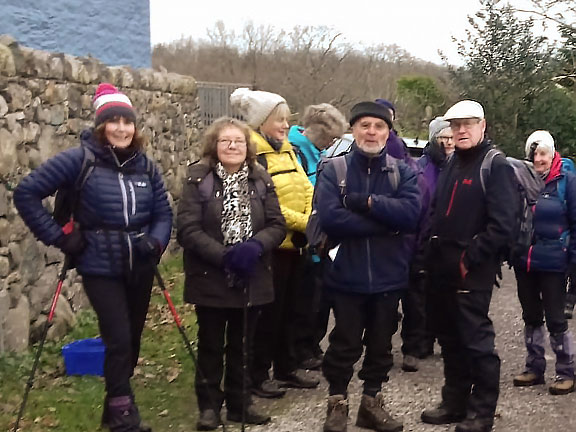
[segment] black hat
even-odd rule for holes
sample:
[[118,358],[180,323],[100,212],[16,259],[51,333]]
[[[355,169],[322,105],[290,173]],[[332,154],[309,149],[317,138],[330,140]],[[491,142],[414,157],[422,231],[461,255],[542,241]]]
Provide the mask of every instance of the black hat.
[[350,114],[350,125],[352,126],[356,121],[362,117],[368,116],[373,117],[379,118],[385,121],[388,125],[391,130],[393,127],[390,112],[388,108],[380,104],[369,101],[361,102],[352,107]]

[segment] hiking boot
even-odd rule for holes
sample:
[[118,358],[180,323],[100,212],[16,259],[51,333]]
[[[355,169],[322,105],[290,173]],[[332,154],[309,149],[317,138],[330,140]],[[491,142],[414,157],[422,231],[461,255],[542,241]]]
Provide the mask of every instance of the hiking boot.
[[221,419],[219,413],[212,409],[208,409],[201,411],[198,420],[196,424],[196,430],[201,431],[208,431],[217,429],[221,423]]
[[357,416],[356,426],[363,428],[372,429],[381,432],[399,432],[403,430],[403,424],[397,420],[393,419],[384,406],[384,400],[382,395],[380,392],[374,397],[363,394]]
[[544,376],[528,371],[526,371],[513,378],[513,385],[519,387],[528,386],[532,386],[542,384],[544,384],[545,380]]
[[574,380],[565,378],[557,377],[553,384],[550,385],[549,389],[549,393],[553,395],[563,395],[568,394],[574,391]]
[[285,389],[279,387],[278,381],[274,380],[265,380],[259,384],[252,387],[251,390],[252,394],[258,397],[271,399],[283,397],[286,393]]
[[446,403],[442,402],[437,408],[430,409],[423,411],[421,415],[421,419],[424,423],[438,425],[444,424],[457,423],[463,421],[466,417],[466,411],[464,410],[461,411],[450,408]]
[[455,428],[455,432],[491,432],[493,425],[493,418],[472,417],[474,418],[467,418],[462,422],[457,424]]
[[416,357],[409,355],[404,355],[403,360],[402,366],[401,367],[403,371],[408,372],[417,372],[418,370],[418,360]]
[[108,399],[108,426],[111,432],[140,432],[140,417],[137,409],[130,396],[120,396],[118,397],[113,397]]
[[[109,429],[109,409],[108,404],[109,400],[106,394],[103,404],[103,410],[101,418],[101,422],[100,429]],[[146,424],[141,422],[139,426],[139,432],[153,432],[151,427]],[[134,401],[134,397],[132,394],[130,397],[133,404],[133,408],[135,411],[137,416],[139,417],[139,412],[137,406]]]
[[306,373],[302,371],[297,370],[289,374],[277,377],[281,387],[296,388],[308,389],[315,388],[319,385],[319,380],[315,378],[306,376]]
[[308,370],[318,370],[322,364],[322,358],[316,357],[311,357],[307,359],[302,361],[299,365],[299,369]]
[[324,423],[323,430],[325,432],[346,432],[347,428],[348,412],[348,403],[343,395],[333,395],[328,397],[326,419]]
[[[244,420],[246,424],[259,425],[263,425],[268,423],[271,421],[271,417],[257,412],[253,405],[249,405],[246,409],[245,416]],[[242,422],[242,411],[228,411],[227,415],[227,419],[230,421],[239,423]]]

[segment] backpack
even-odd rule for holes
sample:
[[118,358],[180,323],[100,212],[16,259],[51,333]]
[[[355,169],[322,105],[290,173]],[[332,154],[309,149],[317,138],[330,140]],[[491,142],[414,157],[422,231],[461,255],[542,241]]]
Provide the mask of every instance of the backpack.
[[[346,155],[341,155],[329,158],[323,158],[318,165],[317,170],[317,181],[312,200],[312,211],[307,224],[305,233],[307,238],[310,252],[321,257],[326,256],[328,251],[331,247],[327,234],[322,229],[317,210],[318,206],[317,191],[320,172],[329,164],[334,165],[337,182],[342,200],[346,194],[347,166]],[[397,190],[400,179],[400,175],[398,167],[398,159],[386,154],[386,171],[393,191]]]
[[[507,163],[512,167],[517,185],[519,196],[519,207],[517,210],[517,217],[511,239],[504,252],[504,260],[509,262],[509,266],[513,264],[514,260],[520,257],[526,253],[532,244],[534,234],[533,217],[533,208],[545,185],[539,174],[534,170],[532,163],[510,157],[506,157]],[[503,153],[496,149],[490,149],[485,156],[482,162],[480,170],[480,179],[483,192],[486,195],[486,183],[490,174],[492,163],[495,157],[499,155],[505,157]]]
[[[95,155],[89,148],[82,146],[83,154],[83,158],[80,172],[73,186],[71,187],[64,187],[57,190],[55,196],[54,210],[52,213],[53,218],[59,225],[64,226],[73,220],[76,209],[79,199],[81,191],[89,177],[93,171],[94,167],[99,165]],[[151,160],[146,156],[146,172],[151,180],[154,175],[154,168]],[[123,169],[119,168],[120,172]]]
[[311,174],[314,174],[309,172],[309,164],[307,159],[303,152],[298,146],[292,145],[292,148],[300,163],[304,171],[309,178]]

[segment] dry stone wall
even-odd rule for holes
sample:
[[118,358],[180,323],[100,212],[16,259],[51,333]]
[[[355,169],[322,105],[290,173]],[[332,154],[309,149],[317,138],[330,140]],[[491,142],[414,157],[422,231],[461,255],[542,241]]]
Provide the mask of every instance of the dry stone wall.
[[[196,158],[199,133],[199,121],[196,81],[189,77],[143,69],[136,70],[128,67],[107,67],[94,58],[78,58],[67,55],[44,52],[21,46],[9,36],[0,36],[0,352],[24,350],[39,334],[45,321],[63,257],[57,249],[45,246],[36,240],[21,220],[12,202],[13,189],[23,177],[53,155],[70,147],[79,145],[79,133],[93,123],[92,97],[99,82],[110,82],[118,87],[129,96],[138,113],[137,126],[148,139],[147,153],[158,165],[163,175],[172,204],[179,199],[188,160]],[[54,340],[62,336],[75,321],[75,312],[88,305],[78,277],[72,273],[65,283],[48,337]],[[46,199],[48,207],[54,200]]]

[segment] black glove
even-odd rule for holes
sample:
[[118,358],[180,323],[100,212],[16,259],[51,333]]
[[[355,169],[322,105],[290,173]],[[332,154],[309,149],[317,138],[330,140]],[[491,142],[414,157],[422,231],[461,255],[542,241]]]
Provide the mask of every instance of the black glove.
[[298,232],[297,231],[292,233],[292,235],[291,240],[293,245],[298,249],[305,248],[308,242],[306,235],[304,233]]
[[344,196],[343,203],[346,208],[355,212],[361,213],[365,213],[369,211],[369,207],[368,202],[370,194],[366,193],[349,193]]
[[251,275],[254,271],[257,263],[263,251],[263,246],[261,242],[253,238],[244,242],[236,244],[230,247],[226,252],[223,259],[224,267],[230,272],[243,278]]
[[137,253],[141,258],[155,260],[156,262],[159,261],[162,251],[160,243],[155,238],[151,237],[146,234],[142,234],[136,237],[135,248]]
[[68,230],[55,242],[55,246],[60,249],[63,253],[67,255],[74,256],[78,255],[85,249],[86,245],[84,238],[82,234],[78,228],[74,227],[70,230]]

